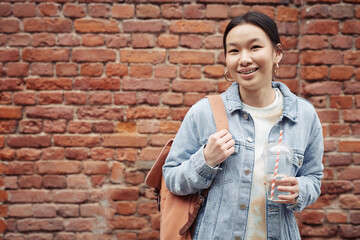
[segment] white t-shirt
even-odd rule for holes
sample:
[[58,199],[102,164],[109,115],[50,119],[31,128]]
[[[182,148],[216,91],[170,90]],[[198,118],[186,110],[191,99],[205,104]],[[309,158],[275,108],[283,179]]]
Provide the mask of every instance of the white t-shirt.
[[266,208],[265,204],[266,190],[264,183],[265,179],[264,162],[261,158],[261,156],[267,144],[270,131],[277,122],[282,113],[283,105],[283,96],[278,88],[274,88],[276,95],[274,102],[270,105],[264,108],[257,108],[244,104],[244,110],[248,112],[253,118],[255,126],[255,159],[253,173],[248,219],[245,240],[253,240],[266,239],[266,213],[265,215]]

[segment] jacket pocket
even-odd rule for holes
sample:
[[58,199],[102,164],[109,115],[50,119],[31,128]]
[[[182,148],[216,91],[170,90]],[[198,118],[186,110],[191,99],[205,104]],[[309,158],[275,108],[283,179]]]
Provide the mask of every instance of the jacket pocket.
[[275,203],[268,202],[267,209],[267,239],[275,240],[276,239],[281,239],[281,231],[280,212],[279,205]]
[[301,167],[303,163],[304,156],[303,152],[302,152],[298,150],[293,150],[294,154],[293,159],[292,165],[293,163],[293,176],[297,176],[296,175],[298,171]]

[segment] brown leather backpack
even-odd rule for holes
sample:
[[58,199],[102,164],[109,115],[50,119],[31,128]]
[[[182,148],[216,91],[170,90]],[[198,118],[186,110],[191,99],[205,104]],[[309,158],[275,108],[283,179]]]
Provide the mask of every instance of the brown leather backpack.
[[[166,187],[162,173],[162,168],[172,145],[173,139],[171,139],[164,147],[151,169],[146,178],[145,181],[147,185],[154,188],[154,192],[157,199],[158,209],[161,215],[160,224],[160,240],[192,240],[192,234],[198,212],[202,205],[205,198],[206,198],[209,188],[199,193],[183,196],[178,196],[170,192]],[[226,129],[228,130],[228,121],[224,105],[220,95],[209,95],[207,97],[210,103],[217,130]]]

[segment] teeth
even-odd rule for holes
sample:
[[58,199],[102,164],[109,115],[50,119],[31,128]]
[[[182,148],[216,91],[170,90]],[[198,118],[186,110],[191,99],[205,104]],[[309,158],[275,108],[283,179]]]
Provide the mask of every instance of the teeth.
[[252,70],[244,72],[240,72],[244,74],[249,74],[255,72],[257,70],[255,69]]

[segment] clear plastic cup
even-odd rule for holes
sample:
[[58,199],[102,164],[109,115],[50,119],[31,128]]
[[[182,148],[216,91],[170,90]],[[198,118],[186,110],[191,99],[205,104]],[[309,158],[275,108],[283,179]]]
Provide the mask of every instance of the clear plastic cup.
[[[283,195],[290,194],[287,192],[282,192],[277,190],[277,186],[280,185],[278,181],[285,177],[289,177],[292,176],[292,167],[293,151],[289,146],[284,143],[270,143],[264,150],[263,157],[265,165],[266,186],[267,192],[267,199],[273,201],[279,201],[277,202],[285,201],[278,198],[279,194]],[[275,183],[275,187],[272,195],[272,186],[273,182]],[[277,159],[278,157],[278,166],[275,171],[275,167]],[[274,174],[276,177],[274,182]]]

